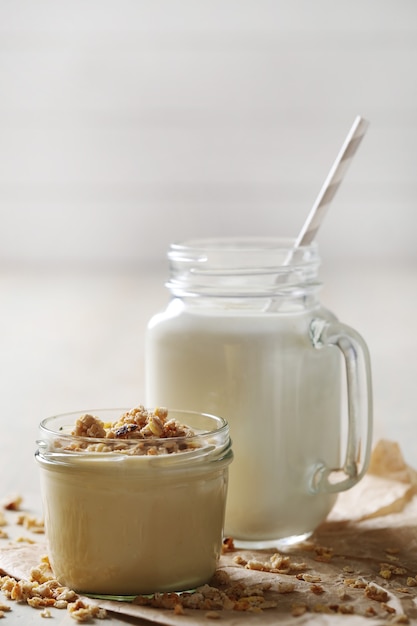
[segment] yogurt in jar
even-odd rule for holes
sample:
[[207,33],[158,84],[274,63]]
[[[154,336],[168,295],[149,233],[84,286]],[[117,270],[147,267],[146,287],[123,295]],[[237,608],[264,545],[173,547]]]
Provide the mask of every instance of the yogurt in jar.
[[[189,426],[183,435],[170,437],[123,438],[97,437],[97,430],[92,437],[67,428],[80,416],[75,414],[50,418],[42,422],[37,460],[40,466],[45,523],[50,561],[56,578],[64,585],[85,593],[126,596],[153,592],[190,589],[208,581],[215,571],[221,548],[229,462],[232,458],[227,424],[221,418],[189,412],[170,411],[169,415],[187,422]],[[96,411],[95,415],[103,425],[115,411]]]

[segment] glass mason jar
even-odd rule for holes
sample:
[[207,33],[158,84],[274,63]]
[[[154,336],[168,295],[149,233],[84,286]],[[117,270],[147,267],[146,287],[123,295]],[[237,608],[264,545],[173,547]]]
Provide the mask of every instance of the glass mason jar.
[[[159,591],[177,591],[193,588],[207,582],[215,571],[222,546],[228,469],[232,456],[228,425],[222,418],[204,414],[169,410],[169,416],[190,427],[196,435],[179,438],[113,439],[75,436],[71,434],[77,420],[83,413],[72,413],[48,418],[41,422],[36,458],[40,467],[42,497],[49,556],[55,576],[63,584],[79,592],[116,596],[128,596]],[[89,411],[104,423],[111,422],[126,410]],[[167,445],[183,446],[186,438],[186,451],[166,453],[153,453]],[[138,442],[154,452],[137,454]]]
[[[318,275],[319,261],[316,243],[295,249],[293,240],[269,238],[195,240],[171,245],[168,255],[170,263],[170,279],[167,285],[172,297],[165,311],[155,315],[149,322],[146,343],[146,402],[209,412],[222,416],[229,422],[235,461],[230,469],[225,530],[240,545],[257,548],[298,541],[310,535],[332,508],[338,491],[350,488],[363,476],[368,465],[371,441],[372,403],[370,361],[366,344],[357,332],[342,323],[320,304]],[[342,452],[342,368],[344,362],[347,382],[347,437]]]

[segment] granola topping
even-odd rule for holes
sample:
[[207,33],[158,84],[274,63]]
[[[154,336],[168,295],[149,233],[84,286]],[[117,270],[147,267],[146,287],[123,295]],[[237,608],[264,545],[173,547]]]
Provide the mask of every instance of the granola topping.
[[[149,410],[140,405],[124,413],[113,423],[105,423],[97,417],[88,413],[81,416],[76,422],[75,427],[71,434],[78,439],[63,448],[75,452],[83,451],[102,453],[114,451],[131,455],[156,455],[177,453],[193,449],[201,446],[192,429],[169,417],[167,409],[159,407],[153,410]],[[133,439],[136,445],[126,445],[126,439],[131,444]],[[57,439],[56,446],[61,447],[61,443]],[[87,441],[91,438],[95,441]]]

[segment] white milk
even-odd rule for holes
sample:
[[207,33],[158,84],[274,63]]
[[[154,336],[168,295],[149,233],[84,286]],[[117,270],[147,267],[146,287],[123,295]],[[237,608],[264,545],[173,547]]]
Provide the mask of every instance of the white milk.
[[308,486],[315,466],[322,461],[330,467],[339,467],[340,411],[340,352],[334,347],[313,348],[309,336],[309,325],[313,314],[329,320],[334,320],[330,313],[317,306],[314,311],[299,307],[299,311],[286,312],[282,309],[275,312],[257,311],[240,307],[209,309],[203,306],[184,306],[180,300],[173,300],[166,312],[155,316],[149,324],[147,339],[147,404],[202,411],[222,416],[229,422],[235,461],[230,466],[225,532],[237,539],[253,542],[263,542],[309,534],[323,520],[333,505],[335,496],[331,494],[313,494]]

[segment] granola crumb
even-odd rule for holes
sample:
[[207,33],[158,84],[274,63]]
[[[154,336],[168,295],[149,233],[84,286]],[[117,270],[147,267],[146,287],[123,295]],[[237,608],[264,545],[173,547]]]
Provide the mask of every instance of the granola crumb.
[[281,554],[277,552],[270,557],[268,561],[260,561],[256,559],[251,559],[247,560],[240,555],[237,555],[233,558],[235,563],[251,570],[281,574],[288,574],[297,572],[301,572],[307,567],[305,563],[292,562],[289,556]]
[[52,616],[52,615],[49,609],[45,608],[40,612],[40,616],[44,618],[51,618]]
[[292,608],[291,613],[293,617],[298,617],[304,615],[308,610],[308,609],[307,605],[303,604],[301,605],[294,605]]
[[281,581],[278,586],[278,592],[284,594],[291,593],[295,591],[295,585],[293,582],[289,582]]
[[333,613],[333,612],[329,605],[323,604],[316,604],[315,606],[314,604],[313,611],[316,613],[326,614],[330,614]]
[[205,617],[208,619],[212,619],[216,620],[220,619],[221,615],[220,614],[218,611],[209,611],[205,613]]
[[383,603],[387,602],[389,597],[387,592],[383,589],[371,583],[366,586],[365,591],[365,596],[370,599]]
[[232,552],[236,550],[235,549],[234,542],[232,537],[224,537],[222,544],[222,553],[224,554],[228,552]]
[[20,514],[17,520],[17,524],[22,526],[28,530],[36,534],[43,534],[45,530],[44,525],[44,521],[33,516],[26,514]]
[[381,606],[381,608],[385,610],[386,612],[390,614],[394,614],[396,613],[396,609],[393,607],[392,607],[385,603],[382,603]]
[[183,605],[179,603],[175,605],[173,610],[175,615],[185,615],[185,611],[183,606],[181,606]]
[[402,576],[407,574],[407,570],[398,563],[381,563],[380,566],[380,573],[379,571],[380,576],[386,579],[390,579],[393,575],[398,576]]
[[20,495],[14,494],[16,495],[10,496],[4,500],[3,499],[2,505],[5,510],[13,511],[17,511],[20,510],[20,507],[23,501],[23,499]]
[[394,616],[390,621],[389,623],[392,624],[410,624],[410,620],[406,614],[401,614]]
[[368,606],[365,611],[365,617],[373,617],[377,615],[377,613],[374,607],[372,606]]
[[0,602],[0,617],[4,617],[5,613],[11,611],[11,607],[8,604]]
[[321,578],[319,575],[315,574],[302,573],[298,573],[295,577],[299,580],[302,580],[306,582],[312,583],[316,583],[321,582]]
[[89,621],[95,618],[100,619],[104,619],[108,616],[106,610],[99,607],[95,605],[90,605],[84,602],[78,598],[75,602],[68,604],[68,611],[72,618],[79,622],[85,622]]

